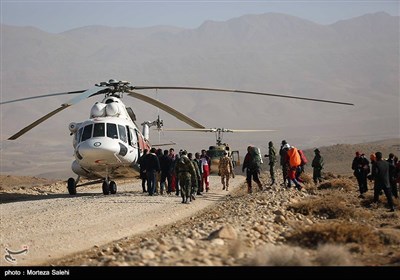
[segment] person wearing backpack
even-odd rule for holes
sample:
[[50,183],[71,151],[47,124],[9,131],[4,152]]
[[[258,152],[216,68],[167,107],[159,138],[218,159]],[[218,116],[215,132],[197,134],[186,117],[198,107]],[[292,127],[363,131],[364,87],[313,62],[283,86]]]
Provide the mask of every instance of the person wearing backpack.
[[256,150],[257,148],[256,147],[248,146],[247,151],[242,167],[242,171],[243,173],[246,168],[246,180],[248,188],[248,193],[252,193],[252,186],[251,184],[252,180],[258,184],[259,190],[263,190],[262,185],[259,179],[258,175],[260,174],[261,162],[261,157],[257,154]]

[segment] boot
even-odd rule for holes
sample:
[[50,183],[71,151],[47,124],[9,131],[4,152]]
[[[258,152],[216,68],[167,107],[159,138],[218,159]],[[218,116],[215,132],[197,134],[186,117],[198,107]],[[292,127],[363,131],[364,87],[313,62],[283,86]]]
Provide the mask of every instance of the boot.
[[275,179],[272,179],[272,181],[270,185],[271,186],[273,186],[275,183]]
[[247,185],[248,187],[248,193],[252,193],[252,188],[251,184],[248,183]]

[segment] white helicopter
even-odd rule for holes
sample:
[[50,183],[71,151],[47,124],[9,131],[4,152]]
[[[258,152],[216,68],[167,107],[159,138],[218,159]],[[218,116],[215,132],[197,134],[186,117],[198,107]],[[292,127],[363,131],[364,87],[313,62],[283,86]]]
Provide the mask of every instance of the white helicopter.
[[164,123],[159,118],[153,122],[147,121],[142,123],[142,133],[136,123],[136,117],[132,109],[122,102],[123,93],[153,105],[172,115],[196,129],[206,129],[202,125],[165,104],[133,90],[163,89],[211,91],[262,95],[331,103],[346,105],[355,105],[350,103],[294,96],[248,91],[212,88],[176,86],[133,86],[128,82],[111,79],[107,82],[101,82],[91,89],[49,94],[23,98],[1,102],[0,105],[32,99],[61,95],[80,94],[11,136],[7,140],[15,140],[36,126],[63,110],[87,98],[102,94],[106,95],[101,102],[97,102],[92,106],[89,119],[78,123],[73,122],[69,124],[69,130],[73,136],[74,160],[71,167],[73,172],[78,175],[77,179],[69,178],[67,185],[69,194],[75,195],[81,177],[96,181],[89,182],[89,184],[98,182],[99,178],[103,182],[102,187],[103,195],[116,194],[117,186],[113,178],[126,177],[132,177],[137,174],[137,161],[143,154],[144,149],[150,149],[151,145],[149,141],[149,128],[154,125],[160,130]]

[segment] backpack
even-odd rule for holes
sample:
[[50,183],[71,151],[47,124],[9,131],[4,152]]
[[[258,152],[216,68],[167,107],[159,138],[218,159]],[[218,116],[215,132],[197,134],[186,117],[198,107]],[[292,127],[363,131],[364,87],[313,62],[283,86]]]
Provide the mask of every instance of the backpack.
[[290,166],[292,167],[296,167],[300,165],[301,164],[301,160],[300,155],[297,148],[293,147],[288,151],[288,155],[290,159]]
[[301,165],[306,165],[308,162],[308,160],[302,150],[298,150],[298,152],[300,156],[301,161]]
[[260,149],[256,147],[252,147],[251,158],[250,164],[250,168],[253,170],[258,169],[260,168],[262,163],[263,163],[262,160]]

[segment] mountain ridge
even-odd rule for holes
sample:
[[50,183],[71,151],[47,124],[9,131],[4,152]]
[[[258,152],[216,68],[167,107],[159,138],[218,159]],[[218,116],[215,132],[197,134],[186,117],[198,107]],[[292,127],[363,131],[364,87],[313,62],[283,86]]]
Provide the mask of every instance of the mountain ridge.
[[[145,91],[149,96],[167,104],[207,127],[225,127],[233,129],[276,129],[274,133],[226,135],[231,146],[245,147],[249,144],[260,146],[271,140],[278,144],[282,139],[291,138],[292,143],[302,147],[359,142],[400,136],[399,89],[399,17],[383,13],[369,14],[328,25],[322,25],[288,15],[268,14],[251,15],[216,23],[208,22],[194,29],[185,29],[170,27],[130,28],[120,27],[85,27],[57,34],[47,33],[38,29],[2,25],[2,100],[89,88],[95,84],[112,78],[131,81],[133,85],[171,85],[213,87],[267,92],[349,102],[357,105],[353,107],[266,97],[205,92]],[[47,142],[58,144],[67,153],[71,146],[67,125],[72,121],[79,122],[88,118],[90,108],[98,99],[93,98],[81,102],[41,124],[13,143],[30,148],[30,143],[38,143],[38,153],[46,152]],[[69,100],[69,96],[2,105],[2,140]],[[123,101],[134,110],[140,124],[144,120],[155,120],[160,113],[166,127],[188,127],[172,117],[143,102],[124,97]],[[213,144],[213,135],[164,132],[161,136],[164,143],[172,139],[180,146],[197,150]],[[1,152],[5,160],[10,156],[4,147]],[[271,22],[272,30],[265,29],[265,22]],[[151,140],[158,138],[158,134],[151,132]]]

